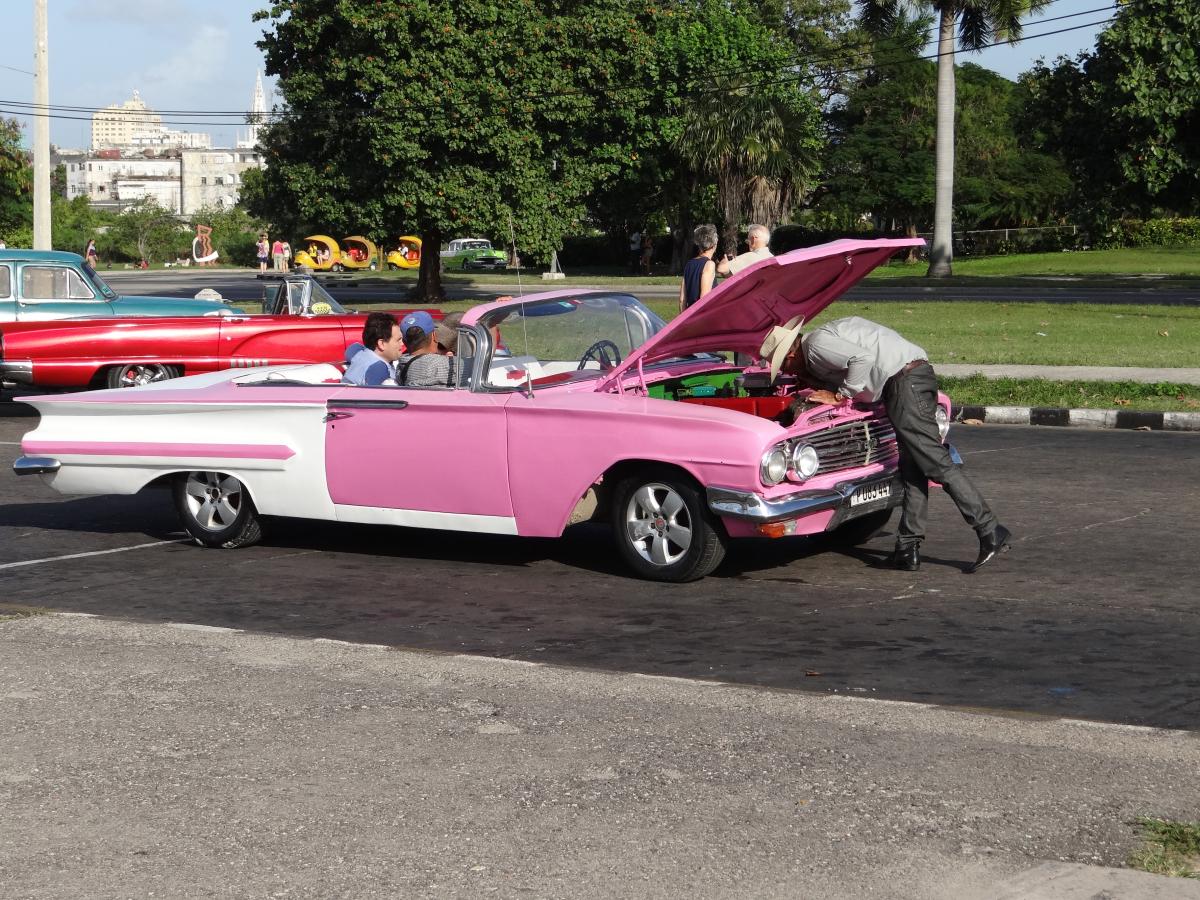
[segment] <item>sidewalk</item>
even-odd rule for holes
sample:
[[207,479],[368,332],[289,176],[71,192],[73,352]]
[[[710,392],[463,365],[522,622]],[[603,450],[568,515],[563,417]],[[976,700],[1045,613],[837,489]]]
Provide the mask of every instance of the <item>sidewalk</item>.
[[[956,421],[971,421],[995,424],[1007,424],[1200,432],[1200,412],[1147,412],[1132,410],[1047,408],[1016,406],[968,406],[954,406],[953,416]],[[1038,378],[1054,381],[1086,381],[1200,384],[1200,368],[1162,368],[1013,365],[952,364],[934,363],[937,374],[954,377],[982,374],[989,379],[1008,378]]]
[[157,625],[58,614],[0,622],[0,789],[5,815],[0,844],[0,895],[16,897],[311,897],[747,898],[1023,900],[1198,900],[1200,882],[1149,875],[1120,868],[1139,843],[1130,824],[1138,815],[1190,821],[1200,806],[1200,744],[1194,733],[874,700],[865,695],[756,689],[719,683],[266,635],[189,624]]

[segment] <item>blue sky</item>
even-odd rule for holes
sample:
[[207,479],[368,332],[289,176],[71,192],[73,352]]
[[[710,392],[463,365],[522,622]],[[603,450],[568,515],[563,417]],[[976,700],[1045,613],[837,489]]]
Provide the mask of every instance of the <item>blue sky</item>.
[[[49,0],[49,47],[51,104],[93,109],[128,99],[136,88],[146,103],[157,110],[229,111],[249,109],[256,71],[263,67],[261,52],[254,46],[267,23],[251,23],[251,13],[268,5],[260,0]],[[1053,58],[1092,49],[1099,26],[1038,38],[1039,33],[1102,20],[1113,13],[1105,11],[1040,25],[1035,18],[1026,26],[1027,40],[1017,46],[992,48],[980,54],[960,54],[959,61],[973,61],[1013,79],[1038,57]],[[16,110],[5,102],[33,102],[33,0],[5,0],[6,51],[0,64],[0,115],[12,115]],[[51,122],[51,141],[63,147],[87,147],[90,143],[90,115],[86,112],[63,112]],[[218,145],[232,144],[238,126],[199,124],[201,116],[163,115],[176,128],[210,132]],[[1107,6],[1111,0],[1052,0],[1041,18],[1059,17]],[[264,84],[269,92],[272,81],[264,76]],[[31,125],[31,118],[18,116],[19,120]]]

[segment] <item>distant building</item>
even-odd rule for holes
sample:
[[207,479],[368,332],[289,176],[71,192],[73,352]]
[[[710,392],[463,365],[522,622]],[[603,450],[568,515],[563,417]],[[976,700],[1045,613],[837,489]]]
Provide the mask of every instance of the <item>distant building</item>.
[[169,130],[162,125],[161,117],[148,108],[135,90],[132,100],[97,111],[93,117],[92,151],[85,155],[63,154],[68,200],[84,195],[94,205],[119,209],[145,198],[152,198],[168,210],[185,217],[206,206],[228,207],[237,203],[245,170],[263,168],[263,156],[257,149],[260,125],[266,117],[266,101],[260,73],[256,75],[249,131],[233,149],[214,148],[209,134]]
[[239,135],[235,145],[236,149],[255,149],[258,145],[260,129],[265,120],[267,111],[265,95],[262,83],[261,70],[256,75],[256,82],[252,97],[248,131],[244,137]]
[[181,155],[181,214],[188,215],[205,206],[231,207],[237,202],[244,173],[249,169],[263,169],[263,159],[260,153],[250,148],[226,149],[215,148],[208,150],[182,150]]
[[172,130],[164,127],[161,117],[140,98],[139,92],[135,90],[132,98],[119,105],[111,105],[95,112],[92,117],[92,150],[115,149],[119,150],[140,149],[202,148],[211,146],[212,140],[210,134]]

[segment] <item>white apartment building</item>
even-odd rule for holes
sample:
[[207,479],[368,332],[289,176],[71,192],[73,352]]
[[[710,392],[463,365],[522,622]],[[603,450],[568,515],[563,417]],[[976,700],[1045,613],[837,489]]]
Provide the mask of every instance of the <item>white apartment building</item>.
[[237,202],[244,173],[251,169],[261,169],[264,165],[261,153],[252,148],[231,149],[181,150],[181,213],[187,215],[204,206],[230,207]]
[[68,200],[85,195],[94,204],[115,206],[128,204],[145,196],[152,196],[170,210],[180,213],[180,158],[147,158],[140,156],[112,159],[89,156],[81,161],[65,163]]
[[121,104],[114,104],[97,111],[92,115],[92,150],[111,149],[144,149],[203,148],[210,147],[212,142],[211,136],[205,133],[170,130],[163,125],[162,118],[141,99],[139,93],[135,90],[132,98]]

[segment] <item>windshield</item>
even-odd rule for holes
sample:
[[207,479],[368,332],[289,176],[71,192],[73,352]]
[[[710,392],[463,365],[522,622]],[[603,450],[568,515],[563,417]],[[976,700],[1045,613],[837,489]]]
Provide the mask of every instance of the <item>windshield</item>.
[[484,240],[475,240],[473,241],[466,241],[462,243],[460,249],[465,250],[488,250],[492,249],[490,241]]
[[280,292],[286,292],[286,304],[283,297],[278,295],[276,301],[268,311],[277,314],[304,315],[342,315],[348,312],[315,280],[285,281],[280,288]]
[[494,387],[525,388],[528,380],[534,389],[564,382],[594,378],[618,365],[633,350],[665,326],[663,320],[632,296],[624,294],[590,293],[535,301],[494,311],[481,319],[480,324],[492,330],[498,348],[491,359],[487,380]]
[[81,267],[83,272],[90,282],[101,294],[106,299],[112,300],[118,297],[116,293],[99,275],[91,266],[84,262]]

